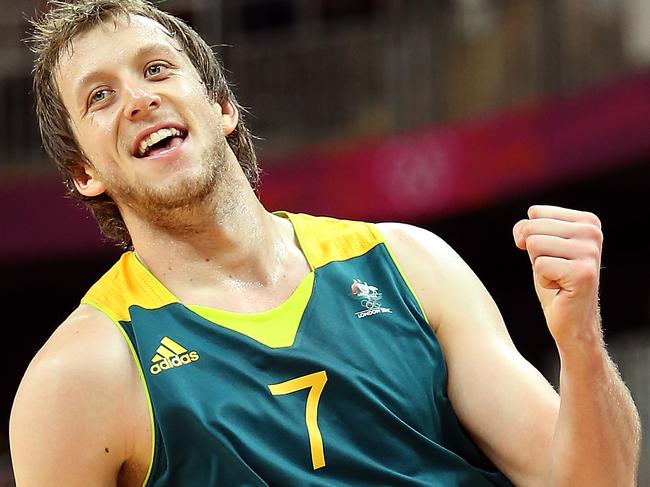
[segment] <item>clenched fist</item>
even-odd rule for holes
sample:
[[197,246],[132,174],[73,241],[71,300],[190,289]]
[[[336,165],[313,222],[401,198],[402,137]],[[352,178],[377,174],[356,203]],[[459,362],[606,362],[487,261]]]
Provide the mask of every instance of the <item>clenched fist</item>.
[[521,220],[514,225],[513,232],[517,247],[528,252],[532,265],[535,286],[549,329],[559,347],[570,347],[589,341],[601,339],[601,332],[598,301],[598,292],[601,256],[603,237],[600,220],[592,213],[552,206],[531,206],[528,211],[528,219]]

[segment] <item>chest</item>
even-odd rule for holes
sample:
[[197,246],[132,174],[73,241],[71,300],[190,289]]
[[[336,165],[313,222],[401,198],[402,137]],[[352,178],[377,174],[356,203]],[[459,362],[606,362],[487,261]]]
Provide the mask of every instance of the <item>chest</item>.
[[326,468],[327,475],[345,475],[353,453],[364,452],[377,460],[387,455],[409,456],[408,449],[379,446],[378,440],[386,437],[386,432],[377,429],[377,425],[389,426],[396,445],[410,442],[399,436],[439,436],[439,420],[435,412],[435,391],[443,390],[446,376],[439,348],[412,295],[381,271],[338,265],[316,273],[302,299],[265,314],[213,314],[176,303],[157,310],[131,309],[132,322],[127,330],[136,346],[152,405],[157,440],[159,471],[220,470],[222,475],[245,475],[248,468],[271,477],[279,470],[290,472],[297,469],[305,474]]

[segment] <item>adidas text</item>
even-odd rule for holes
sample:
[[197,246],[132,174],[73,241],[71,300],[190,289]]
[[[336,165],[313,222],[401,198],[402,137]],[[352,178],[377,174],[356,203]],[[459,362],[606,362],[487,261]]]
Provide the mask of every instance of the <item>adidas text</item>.
[[165,370],[171,369],[175,367],[179,367],[190,363],[199,360],[200,357],[197,351],[191,351],[191,352],[173,356],[169,358],[165,358],[154,364],[150,367],[150,372],[155,375],[156,375]]

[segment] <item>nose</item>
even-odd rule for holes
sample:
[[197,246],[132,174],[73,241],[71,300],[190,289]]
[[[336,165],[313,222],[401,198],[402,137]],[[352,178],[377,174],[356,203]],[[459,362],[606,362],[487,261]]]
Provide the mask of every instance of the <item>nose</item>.
[[159,96],[151,92],[137,82],[133,81],[126,81],[123,86],[125,97],[124,116],[130,120],[138,120],[147,116],[152,111],[156,109],[160,106],[161,100]]

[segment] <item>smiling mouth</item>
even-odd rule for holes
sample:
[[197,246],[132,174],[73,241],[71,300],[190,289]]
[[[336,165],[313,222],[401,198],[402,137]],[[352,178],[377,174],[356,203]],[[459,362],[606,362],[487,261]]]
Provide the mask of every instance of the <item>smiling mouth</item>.
[[150,134],[141,141],[136,152],[135,156],[139,158],[145,158],[161,154],[181,145],[184,140],[187,136],[187,132],[171,127],[169,128],[162,128]]

